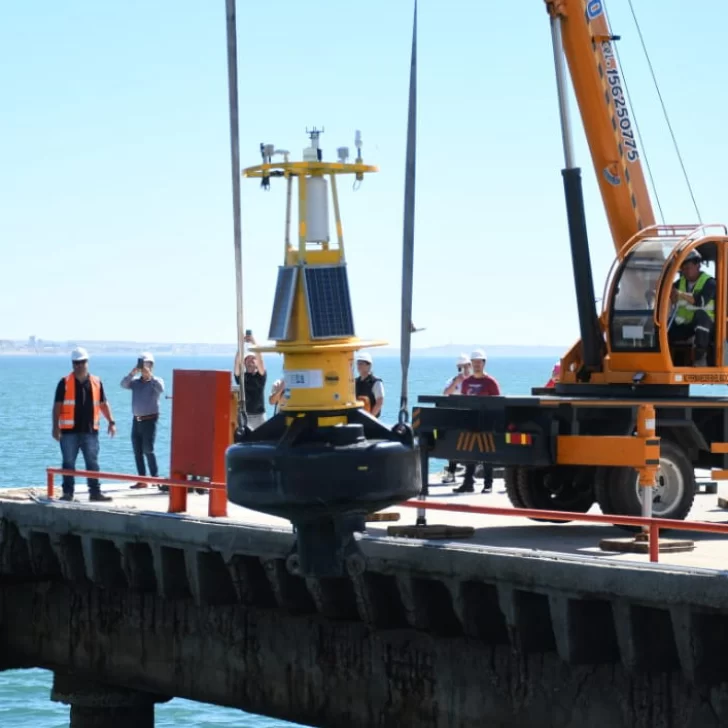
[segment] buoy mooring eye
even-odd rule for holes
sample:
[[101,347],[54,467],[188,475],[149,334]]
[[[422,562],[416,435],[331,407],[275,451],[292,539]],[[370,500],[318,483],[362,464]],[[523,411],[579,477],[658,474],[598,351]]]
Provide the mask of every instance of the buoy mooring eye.
[[[356,396],[352,370],[355,351],[387,344],[383,341],[363,341],[355,337],[336,184],[337,175],[350,174],[359,180],[377,168],[362,163],[360,141],[355,162],[347,164],[348,150],[338,149],[340,162],[323,162],[318,130],[314,130],[301,162],[289,162],[287,152],[278,152],[273,145],[263,164],[243,170],[247,178],[287,179],[286,238],[284,263],[279,269],[268,339],[276,342],[274,347],[250,347],[255,351],[282,353],[284,368],[285,392],[277,414],[254,431],[244,430],[226,453],[228,498],[232,503],[289,520],[296,530],[296,542],[287,567],[303,576],[333,577],[360,573],[366,566],[356,544],[355,532],[364,530],[366,515],[415,496],[421,489],[420,459],[411,428],[397,425],[390,429],[365,411]],[[290,241],[293,181],[298,185],[298,241]],[[329,194],[336,224],[336,241],[329,239]],[[273,159],[278,154],[285,156],[283,162]]]

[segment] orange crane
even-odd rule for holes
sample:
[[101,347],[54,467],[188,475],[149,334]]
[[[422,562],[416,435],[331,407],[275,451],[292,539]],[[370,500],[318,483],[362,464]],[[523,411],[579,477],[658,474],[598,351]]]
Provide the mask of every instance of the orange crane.
[[[726,311],[725,275],[710,282],[705,292],[716,290],[710,300],[698,300],[686,289],[681,303],[671,286],[687,258],[697,257],[717,271],[724,269],[726,226],[656,225],[614,46],[615,38],[607,23],[604,0],[545,0],[551,25],[566,167],[564,174],[581,339],[562,360],[562,389],[573,384],[610,385],[640,383],[642,391],[669,386],[673,394],[685,392],[685,383],[728,381],[728,372],[715,373],[715,369],[728,369],[722,349],[714,343],[726,340],[726,316],[715,316],[717,310]],[[607,283],[602,314],[598,318],[593,303],[595,298],[577,169],[574,165],[563,58],[566,58],[617,256]],[[685,320],[695,321],[692,328],[680,324]],[[700,317],[709,331],[701,334]],[[706,308],[709,320],[695,308]]]
[[634,126],[627,102],[614,44],[617,38],[610,33],[602,1],[585,2],[581,0],[545,0],[555,33],[560,31],[564,55],[567,61],[574,91],[581,114],[595,172],[599,186],[617,255],[629,239],[642,230],[656,224],[643,169]]
[[[565,165],[562,171],[581,339],[562,357],[560,381],[551,389],[535,389],[526,397],[420,397],[413,418],[420,445],[430,456],[449,460],[485,462],[505,467],[506,488],[512,503],[518,507],[586,512],[596,500],[605,513],[684,518],[691,509],[695,492],[695,469],[710,469],[714,479],[728,479],[728,398],[690,396],[690,384],[728,382],[728,231],[724,225],[656,225],[611,33],[602,0],[545,0],[550,18]],[[617,254],[606,283],[601,314],[597,314],[579,168],[575,165],[567,96],[567,65]],[[653,421],[660,442],[657,481],[644,498],[638,472],[645,461],[628,451],[629,438],[646,432],[644,411],[655,412]]]

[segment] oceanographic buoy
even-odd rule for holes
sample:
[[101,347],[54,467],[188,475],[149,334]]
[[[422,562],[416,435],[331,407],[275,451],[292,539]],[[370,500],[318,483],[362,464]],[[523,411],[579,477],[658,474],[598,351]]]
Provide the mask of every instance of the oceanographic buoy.
[[[254,431],[243,426],[226,454],[228,500],[238,505],[288,519],[294,526],[297,538],[294,552],[289,557],[289,567],[306,576],[338,576],[365,568],[353,533],[363,529],[365,515],[414,497],[421,488],[420,459],[411,427],[402,422],[390,428],[365,411],[355,394],[353,359],[356,350],[384,345],[384,341],[362,341],[355,336],[336,181],[340,175],[352,175],[357,183],[377,168],[362,163],[360,134],[356,135],[357,158],[351,163],[347,147],[339,148],[337,162],[325,162],[319,144],[320,130],[309,131],[310,145],[303,152],[303,161],[289,161],[289,153],[268,145],[260,145],[264,163],[243,170],[245,178],[259,178],[265,189],[275,177],[288,180],[284,264],[279,267],[268,339],[276,346],[250,348],[257,351],[283,354],[285,391],[277,414]],[[291,242],[290,225],[294,181],[298,191],[298,238]],[[335,241],[329,236],[329,198],[335,222]]]

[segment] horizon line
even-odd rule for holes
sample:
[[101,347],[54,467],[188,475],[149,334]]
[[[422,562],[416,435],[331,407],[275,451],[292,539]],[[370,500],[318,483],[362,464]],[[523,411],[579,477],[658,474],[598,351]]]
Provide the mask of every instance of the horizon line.
[[[0,344],[12,344],[21,347],[30,347],[35,344],[39,345],[64,347],[88,344],[92,345],[121,346],[136,346],[140,345],[170,347],[188,346],[226,348],[234,351],[238,348],[236,343],[222,343],[198,341],[177,341],[173,342],[163,341],[139,340],[93,339],[80,338],[76,339],[47,339],[39,338],[35,340],[34,344],[27,339],[14,339],[0,338]],[[551,344],[524,344],[490,343],[485,348],[509,348],[528,349],[551,348],[568,348],[567,345],[557,343]],[[483,346],[483,344],[468,342],[446,343],[411,348],[415,350],[466,348],[476,346]],[[388,349],[400,349],[399,345],[389,345],[372,347],[379,350]],[[265,339],[261,344],[273,343],[272,340]]]

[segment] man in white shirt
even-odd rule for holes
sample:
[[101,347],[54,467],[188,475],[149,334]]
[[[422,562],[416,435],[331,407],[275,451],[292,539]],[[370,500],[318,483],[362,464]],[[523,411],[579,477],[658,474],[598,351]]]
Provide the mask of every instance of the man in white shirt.
[[[465,354],[461,354],[456,363],[458,373],[447,380],[443,393],[445,396],[461,394],[461,385],[463,380],[471,375],[472,371],[472,366],[470,358]],[[451,484],[456,482],[455,474],[457,469],[458,463],[450,460],[443,474],[442,480],[442,484]]]
[[374,375],[372,371],[373,360],[370,354],[366,352],[360,352],[356,357],[356,364],[358,376],[355,380],[355,390],[357,399],[366,398],[370,405],[370,413],[375,417],[380,418],[385,395],[382,380]]

